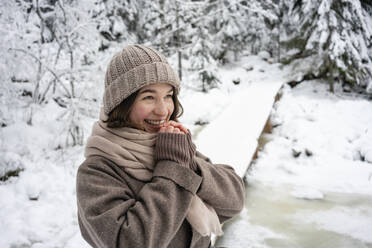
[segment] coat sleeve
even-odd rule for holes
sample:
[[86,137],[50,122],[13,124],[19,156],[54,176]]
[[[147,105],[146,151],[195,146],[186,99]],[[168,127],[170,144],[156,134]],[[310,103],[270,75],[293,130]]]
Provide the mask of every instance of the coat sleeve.
[[189,169],[183,167],[174,162],[165,160],[158,162],[151,181],[143,186],[138,195],[134,196],[128,185],[118,174],[112,164],[103,162],[96,163],[88,162],[83,163],[78,170],[77,179],[78,218],[81,231],[84,238],[92,247],[130,247],[134,248],[155,247],[167,247],[184,220],[192,198],[201,184],[201,177]]
[[216,164],[212,164],[210,160],[199,152],[197,152],[197,156],[195,158],[198,169],[198,173],[202,178],[202,182],[196,194],[207,203],[213,207],[219,217],[221,222],[223,222],[237,214],[243,209],[245,198],[245,189],[243,180],[236,174],[233,168],[227,165]]

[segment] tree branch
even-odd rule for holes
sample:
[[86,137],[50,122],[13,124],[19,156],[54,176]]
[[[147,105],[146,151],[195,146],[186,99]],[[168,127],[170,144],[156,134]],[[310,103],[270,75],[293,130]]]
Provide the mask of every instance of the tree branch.
[[13,48],[9,48],[9,50],[14,51],[22,52],[28,55],[38,61],[38,63],[39,63],[54,76],[56,80],[61,86],[65,91],[67,94],[69,98],[71,98],[71,94],[70,93],[59,77],[51,68],[46,65],[38,58],[34,55],[25,50],[21,49]]

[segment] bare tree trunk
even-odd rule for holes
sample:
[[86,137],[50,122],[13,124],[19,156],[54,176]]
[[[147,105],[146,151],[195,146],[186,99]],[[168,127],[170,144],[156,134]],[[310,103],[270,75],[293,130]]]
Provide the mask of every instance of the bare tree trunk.
[[182,53],[179,49],[178,51],[178,72],[180,80],[182,81]]
[[[42,53],[42,49],[41,47],[44,42],[44,38],[43,35],[45,27],[45,23],[43,18],[40,12],[39,4],[39,0],[36,0],[36,13],[40,20],[40,39],[38,42],[38,59],[39,57],[38,63],[38,67],[36,79],[36,82],[33,94],[33,103],[36,104],[38,103],[39,99],[40,83],[41,79],[42,67],[41,59]],[[29,123],[30,121],[30,125],[32,124],[32,120],[30,120],[26,123]]]
[[40,20],[40,35],[41,43],[44,43],[45,42],[43,34],[44,34],[45,24],[44,20],[40,12],[39,4],[39,0],[36,0],[36,13]]
[[329,77],[331,78],[329,78],[330,82],[330,92],[334,93],[334,84],[333,69],[333,62],[331,62],[330,64],[330,68],[329,75],[330,73]]
[[179,6],[179,2],[177,0],[176,5],[176,26],[177,30],[176,35],[177,43],[176,47],[177,45],[178,63],[178,74],[181,81],[182,81],[182,60],[181,43],[180,31],[179,26],[179,14],[180,10]]
[[281,24],[283,16],[283,10],[281,9],[282,7],[281,0],[279,2],[279,7],[278,12],[279,10],[278,17],[278,21],[277,25],[278,33],[277,37],[278,47],[278,63],[280,63],[281,59],[281,47],[280,42],[281,28]]
[[280,23],[278,23],[278,34],[277,38],[278,46],[278,61],[276,62],[280,63],[281,59],[281,55],[280,50],[281,50],[280,39]]
[[39,104],[40,88],[40,84],[42,71],[41,56],[41,45],[39,42],[38,56],[39,58],[38,67],[36,79],[36,83],[33,94],[33,103],[37,104],[38,102]]
[[329,91],[330,89],[330,92],[334,93],[334,78],[333,73],[334,67],[333,62],[330,57],[331,56],[327,55],[327,59],[326,61],[328,65],[328,78],[330,86]]
[[[161,26],[162,28],[165,24],[165,17],[164,4],[164,0],[160,0],[159,3],[161,12],[160,15],[160,20]],[[165,38],[163,35],[161,38],[161,48],[164,49],[165,49]]]
[[71,90],[71,97],[74,98],[75,98],[75,93],[74,80],[73,71],[74,67],[74,63],[73,50],[70,44],[69,45],[69,40],[67,36],[66,38],[69,50],[70,58],[70,76],[69,78]]
[[39,103],[40,85],[42,69],[41,56],[42,52],[41,51],[41,47],[45,40],[44,39],[43,35],[45,27],[44,19],[43,18],[40,12],[39,6],[39,2],[40,1],[36,0],[36,11],[38,18],[39,16],[40,24],[40,40],[38,40],[38,66],[36,78],[35,82],[35,86],[33,92],[32,99],[32,103],[30,106],[29,115],[28,115],[26,123],[31,126],[33,122],[33,112],[34,104],[38,104]]
[[[75,96],[74,78],[73,75],[74,63],[73,48],[70,43],[70,38],[68,34],[64,33],[66,44],[70,58],[70,73],[69,80],[71,91],[71,97],[74,98]],[[59,0],[58,3],[58,4],[62,11],[63,15],[63,23],[66,27],[67,25],[66,12],[64,7],[61,1]]]

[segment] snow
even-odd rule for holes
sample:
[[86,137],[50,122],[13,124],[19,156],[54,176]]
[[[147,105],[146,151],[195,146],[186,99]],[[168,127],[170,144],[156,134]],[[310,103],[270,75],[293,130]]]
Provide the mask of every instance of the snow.
[[[257,183],[280,190],[270,200],[277,200],[285,193],[285,201],[299,203],[303,207],[307,203],[328,201],[334,192],[372,196],[372,178],[371,150],[372,144],[372,103],[357,96],[343,94],[338,87],[334,95],[327,92],[327,86],[317,81],[306,82],[293,89],[286,87],[282,89],[283,97],[273,107],[275,95],[289,77],[287,69],[265,61],[259,56],[244,57],[238,62],[220,68],[221,84],[207,94],[195,91],[192,82],[193,75],[186,75],[180,98],[185,110],[181,120],[192,132],[199,151],[211,158],[214,163],[224,163],[232,165],[240,176],[244,175],[256,148],[258,138],[270,113],[275,127],[272,134],[267,134],[268,142],[246,177],[249,184]],[[25,121],[2,128],[0,147],[4,160],[16,167],[21,164],[24,169],[19,176],[0,183],[0,247],[88,247],[80,235],[76,213],[75,184],[76,171],[83,159],[83,146],[59,149],[67,137],[61,136],[64,127],[63,110],[53,100],[34,113],[33,126],[25,125],[27,115],[23,112]],[[372,209],[368,206],[347,207],[335,205],[333,209],[300,211],[282,217],[294,221],[298,219],[322,229],[353,237],[361,242],[371,242],[368,228],[372,223]],[[224,243],[231,247],[270,247],[268,240],[290,242],[287,236],[277,230],[258,222],[256,208],[256,217],[251,215],[251,210],[246,209],[231,223],[225,225]],[[95,117],[85,117],[82,121],[86,140]],[[267,196],[268,190],[262,195],[258,188],[257,194],[247,194],[248,205],[254,203],[255,197]],[[266,205],[260,205],[259,209],[265,209],[266,215],[272,210]],[[88,106],[92,116],[98,114],[92,110],[96,106]],[[293,150],[301,152],[296,159],[293,155]],[[340,225],[340,221],[348,221],[350,226]],[[197,121],[209,123],[205,125],[195,125]],[[232,80],[240,80],[238,85],[233,84]]]
[[[248,193],[245,215],[249,217],[228,224],[224,229],[226,235],[216,244],[229,247],[246,247],[245,240],[250,240],[251,247],[275,247],[276,241],[285,246],[303,247],[306,242],[305,236],[314,235],[320,238],[319,242],[329,242],[329,247],[335,246],[360,247],[371,243],[372,209],[370,205],[372,198],[372,164],[369,159],[372,141],[371,135],[372,111],[372,102],[355,95],[342,93],[341,87],[337,85],[335,95],[328,92],[328,85],[320,81],[307,81],[292,89],[286,86],[282,89],[282,97],[275,105],[270,115],[274,126],[273,133],[264,135],[269,141],[258,155],[258,158],[246,175],[247,188],[260,184],[271,189],[266,192],[258,192],[262,195],[276,195],[273,203],[263,205],[261,211],[270,211],[273,220],[284,214],[283,224],[290,220],[294,221],[277,229],[274,220],[267,221],[262,217],[253,221],[260,213],[254,212],[256,204],[263,200]],[[239,136],[235,136],[229,144],[234,144],[227,154],[235,156],[236,161],[244,161],[246,153],[240,151],[235,153],[235,146],[248,144],[247,139],[255,140],[245,132],[241,132]],[[226,125],[223,118],[218,118],[200,134],[198,138],[212,139],[218,135],[217,130],[224,130]],[[249,239],[263,227],[277,235],[285,236],[274,241],[270,238],[258,239]],[[213,154],[211,149],[210,156],[213,160],[222,156],[217,148]],[[292,209],[290,213],[278,210],[285,203],[288,209]],[[228,116],[236,111],[226,108],[230,113],[222,113],[221,116]],[[318,210],[329,204],[334,207],[323,211]],[[290,197],[299,201],[311,201],[306,204],[292,201]],[[297,225],[300,231],[287,231]],[[256,107],[258,103],[254,100],[247,103]],[[240,164],[233,164],[238,172],[240,168]],[[339,200],[334,200],[336,193],[341,195]],[[261,99],[269,96],[260,92]],[[244,112],[248,115],[254,116],[255,112]],[[251,122],[248,129],[255,127]],[[212,126],[215,133],[208,131]],[[203,136],[203,132],[208,133],[208,137]],[[233,163],[233,158],[227,161]]]
[[[268,239],[280,238],[284,238],[278,234],[273,232],[269,229],[264,227],[252,224],[246,214],[246,210],[243,210],[239,216],[235,218],[234,224],[234,228],[225,228],[226,232],[224,233],[224,237],[226,237],[225,242],[229,244],[231,248],[244,247],[253,247],[252,244],[255,243],[260,243],[260,245],[253,246],[256,248],[262,248],[267,247],[263,242]],[[241,237],[246,237],[242,240]]]
[[249,63],[242,60],[243,68],[254,67],[254,70],[248,73],[244,71],[241,67],[230,68],[230,67],[222,69],[221,75],[224,75],[224,82],[232,81],[239,74],[242,85],[239,87],[239,91],[234,93],[229,98],[231,102],[225,106],[224,111],[205,128],[197,137],[196,144],[200,152],[211,158],[213,162],[218,163],[233,165],[238,175],[242,177],[246,171],[257,146],[257,141],[270,113],[275,97],[283,82],[280,80],[280,76],[274,81],[269,80],[266,75],[261,72],[269,70],[274,74],[279,73],[279,69],[277,65],[271,66],[257,57],[251,57]]
[[[200,133],[196,144],[200,151],[208,156],[210,155],[215,162],[233,165],[239,176],[244,176],[248,166],[257,146],[257,141],[269,114],[276,94],[282,83],[280,82],[269,83],[261,82],[261,85],[256,84],[236,94],[233,101],[207,128]],[[261,96],[267,94],[271,97],[265,98]],[[255,105],[249,104],[253,102],[257,103]],[[261,108],[256,108],[258,104]]]
[[[283,96],[274,106],[271,112],[272,122],[275,127],[272,134],[264,134],[269,140],[252,167],[245,176],[247,181],[281,189],[277,195],[290,193],[285,197],[314,202],[309,205],[310,210],[297,219],[297,223],[305,230],[296,234],[300,237],[310,235],[306,230],[310,229],[325,240],[343,244],[356,242],[355,247],[363,247],[363,243],[370,243],[372,219],[371,208],[362,206],[372,201],[372,166],[370,162],[371,144],[372,103],[356,95],[343,93],[340,86],[336,85],[336,93],[332,94],[328,92],[329,85],[321,81],[307,81],[292,89],[286,86],[282,89]],[[258,137],[270,112],[274,94],[281,86],[280,81],[285,73],[255,66],[249,84],[233,96],[231,101],[221,114],[197,135],[197,147],[216,163],[224,163],[232,165],[239,175],[243,175],[256,146]],[[292,242],[289,234],[285,234],[266,225],[258,224],[256,219],[253,223],[250,219],[254,214],[249,213],[255,198],[248,194],[254,200],[246,206],[250,209],[244,211],[235,221],[226,225],[224,229],[226,235],[216,244],[229,247],[272,247],[266,243],[274,238],[276,242],[283,242],[288,245]],[[362,195],[367,199],[357,201],[361,203],[354,206],[345,206],[345,202],[333,202],[334,193],[342,194],[341,198],[345,201],[352,199],[351,195]],[[304,205],[294,207],[293,214],[287,214],[289,219],[300,214]],[[330,200],[335,207],[324,211],[316,211]],[[265,70],[265,80],[256,78],[261,70]],[[350,238],[332,238],[333,232]],[[234,69],[230,68],[231,78],[237,77]],[[270,211],[270,205],[264,205],[262,211]],[[303,223],[298,223],[298,219],[302,219]],[[259,238],[257,233],[264,233]],[[251,66],[245,64],[244,69]],[[308,242],[299,238],[301,242]],[[351,223],[343,226],[342,223]],[[306,224],[312,224],[309,228]]]
[[[277,183],[288,183],[299,186],[312,187],[321,191],[329,191],[355,193],[372,195],[372,164],[368,163],[371,146],[370,132],[372,120],[372,105],[370,101],[362,99],[357,99],[343,95],[332,95],[326,91],[328,86],[314,81],[299,85],[293,91],[287,90],[280,102],[273,111],[273,116],[281,123],[268,138],[272,140],[259,155],[258,165],[253,168],[249,176],[264,182]],[[302,152],[298,157],[294,158],[292,149]]]
[[294,222],[303,221],[316,224],[320,229],[331,231],[341,234],[350,236],[354,238],[362,241],[368,243],[372,243],[372,232],[371,228],[372,218],[372,209],[369,207],[360,207],[355,209],[343,207],[335,207],[326,211],[307,212],[305,211],[297,213],[294,217]]
[[321,192],[315,189],[309,188],[303,188],[299,187],[291,192],[291,195],[295,197],[295,198],[306,199],[311,200],[322,199],[324,198],[324,194]]

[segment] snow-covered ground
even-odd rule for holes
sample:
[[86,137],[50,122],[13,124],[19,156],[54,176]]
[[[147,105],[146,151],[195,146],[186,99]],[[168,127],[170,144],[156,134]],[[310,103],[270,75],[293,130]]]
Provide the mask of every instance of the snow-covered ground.
[[[199,150],[215,162],[228,164],[232,165],[238,174],[243,177],[254,154],[257,146],[258,139],[267,120],[274,103],[275,97],[284,82],[283,76],[285,75],[278,65],[272,65],[263,61],[258,57],[251,57],[246,61],[241,61],[241,65],[236,67],[226,67],[221,69],[221,74],[224,75],[225,82],[230,82],[235,78],[239,77],[242,85],[236,89],[239,89],[228,97],[229,101],[224,107],[222,112],[204,129],[197,136],[196,144]],[[254,70],[247,72],[245,68],[254,68]]]
[[342,94],[338,88],[336,94],[332,94],[327,91],[328,86],[315,81],[309,81],[298,86],[292,90],[286,88],[282,98],[272,113],[274,125],[278,125],[274,130],[272,135],[266,137],[271,140],[260,154],[260,158],[248,177],[265,182],[269,182],[281,184],[285,183],[298,186],[293,194],[301,196],[301,189],[306,196],[306,191],[328,191],[365,194],[372,195],[372,102],[364,99],[356,98]]
[[246,175],[247,189],[246,208],[235,221],[226,225],[224,237],[217,243],[222,246],[233,247],[372,247],[372,162],[371,158],[372,148],[372,102],[354,95],[342,93],[340,88],[336,88],[336,93],[332,94],[327,91],[329,85],[316,81],[307,81],[292,89],[284,86],[282,99],[277,102],[272,112],[272,122],[275,127],[272,134],[266,134],[267,143],[252,167]]
[[[268,199],[274,200],[283,195],[281,202],[301,201],[302,211],[295,203],[289,219],[295,221],[301,220],[333,233],[354,233],[354,238],[365,243],[371,242],[367,227],[372,225],[372,213],[368,204],[354,205],[345,205],[334,192],[347,193],[354,202],[371,200],[367,196],[372,196],[372,164],[367,162],[371,157],[372,133],[372,102],[353,97],[346,96],[338,92],[334,95],[327,93],[324,85],[309,81],[293,89],[284,88],[282,98],[273,111],[273,121],[277,126],[269,137],[270,141],[261,153],[255,165],[248,175],[247,207],[235,222],[225,226],[225,243],[229,247],[264,247],[268,239],[281,239],[285,235],[260,221],[260,210],[272,211]],[[76,216],[75,179],[77,168],[83,160],[83,147],[78,146],[66,149],[59,149],[63,123],[63,110],[52,101],[35,112],[33,125],[15,124],[0,129],[2,155],[10,162],[6,166],[20,166],[25,169],[19,176],[0,183],[0,247],[30,247],[34,248],[49,247],[88,247],[80,235]],[[214,162],[232,164],[242,176],[257,144],[257,139],[270,110],[275,92],[285,80],[285,72],[276,64],[269,64],[257,56],[247,57],[220,70],[222,84],[219,89],[213,89],[207,94],[193,91],[192,76],[184,78],[185,84],[180,97],[185,110],[181,120],[194,134],[194,139],[200,151],[210,157]],[[334,208],[305,208],[304,199],[315,199],[307,203],[334,199]],[[87,118],[80,120],[85,128],[86,140],[95,118]],[[264,193],[274,193],[278,190],[277,197],[262,197]],[[349,221],[349,225],[340,225],[332,219]],[[259,207],[255,210],[249,209],[256,199]],[[294,159],[292,149],[301,153]],[[196,125],[197,121],[211,124],[202,126]],[[231,81],[240,79],[240,84],[236,85]],[[279,222],[282,215],[280,211],[276,215]],[[249,215],[251,210],[257,215]]]

